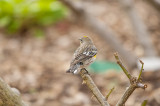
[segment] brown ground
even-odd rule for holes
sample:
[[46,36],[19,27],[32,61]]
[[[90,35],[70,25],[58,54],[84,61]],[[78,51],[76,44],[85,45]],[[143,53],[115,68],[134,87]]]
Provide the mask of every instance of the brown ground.
[[[79,43],[77,39],[84,35],[89,35],[93,40],[98,49],[98,53],[97,60],[106,60],[115,61],[113,54],[114,52],[103,39],[99,36],[93,33],[83,26],[73,23],[66,21],[64,21],[54,26],[50,26],[44,29],[46,35],[42,38],[37,38],[32,36],[30,31],[26,33],[27,36],[10,37],[6,37],[5,33],[0,33],[0,76],[11,86],[19,89],[21,93],[23,100],[27,102],[30,106],[99,106],[99,104],[95,98],[91,99],[92,94],[86,86],[81,84],[82,82],[81,77],[74,75],[64,73],[69,67],[69,63],[72,57],[74,50],[78,47]],[[137,44],[137,40],[134,34],[131,26],[128,20],[120,7],[116,2],[109,2],[101,1],[97,3],[97,5],[90,2],[86,3],[86,5],[90,5],[87,11],[91,12],[95,16],[110,26],[119,34],[118,38],[122,41],[123,44],[126,49],[134,52],[138,57],[143,56],[143,49]],[[109,103],[113,105],[116,103],[123,93],[128,85],[128,81],[126,77],[123,73],[116,73],[115,71],[111,71],[106,73],[100,74],[91,74],[93,79],[104,95],[115,85],[115,89],[109,98]],[[160,56],[160,34],[159,27],[160,20],[157,12],[152,8],[148,5],[140,1],[135,5],[139,11],[140,15],[144,20],[152,36],[151,37],[156,49]],[[160,91],[158,81],[159,79],[153,80],[155,81],[150,80],[147,82],[148,87],[145,91],[141,89],[136,90],[129,99],[126,104],[128,106],[137,106],[141,104],[143,100],[148,99],[152,106],[157,106],[160,99],[159,93]],[[90,10],[96,8],[94,12]]]

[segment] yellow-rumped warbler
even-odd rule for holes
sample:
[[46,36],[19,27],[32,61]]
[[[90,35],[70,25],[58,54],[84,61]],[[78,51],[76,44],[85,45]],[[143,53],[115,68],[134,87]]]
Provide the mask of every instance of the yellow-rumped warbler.
[[97,50],[95,46],[90,38],[86,36],[83,37],[79,39],[80,41],[80,45],[75,52],[72,60],[70,64],[70,66],[69,70],[65,71],[68,73],[72,73],[75,74],[79,73],[82,68],[84,68],[94,61],[96,58]]

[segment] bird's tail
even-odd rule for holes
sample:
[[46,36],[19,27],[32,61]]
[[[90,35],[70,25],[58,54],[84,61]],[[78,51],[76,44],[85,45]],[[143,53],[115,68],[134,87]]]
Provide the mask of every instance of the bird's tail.
[[73,65],[75,66],[71,66],[70,69],[67,70],[66,73],[71,73],[75,74],[79,72],[78,68],[79,70],[79,65]]
[[71,69],[69,69],[65,72],[67,73],[71,73]]

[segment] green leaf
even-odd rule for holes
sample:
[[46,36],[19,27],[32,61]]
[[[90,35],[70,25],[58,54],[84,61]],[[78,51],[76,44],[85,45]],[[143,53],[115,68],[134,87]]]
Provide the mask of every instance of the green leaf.
[[[63,5],[57,0],[38,0],[34,1],[26,0],[0,0],[0,27],[4,28],[9,30],[9,32],[15,32],[20,30],[18,29],[23,29],[23,27],[28,27],[24,29],[27,29],[32,28],[38,26],[44,26],[48,25],[53,24],[58,21],[59,21],[65,17],[67,13],[67,10],[64,5]],[[33,27],[30,27],[31,26]]]

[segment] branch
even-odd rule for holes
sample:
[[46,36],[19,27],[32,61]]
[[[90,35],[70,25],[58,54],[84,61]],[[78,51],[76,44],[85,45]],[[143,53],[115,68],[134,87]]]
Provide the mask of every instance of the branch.
[[26,104],[24,104],[24,103],[20,97],[19,91],[17,89],[9,87],[9,85],[7,85],[0,77],[0,106],[26,106]]
[[[133,54],[127,51],[122,45],[120,41],[116,38],[116,34],[115,32],[111,30],[109,26],[105,25],[93,16],[86,11],[85,10],[82,6],[81,8],[74,3],[69,0],[59,0],[64,4],[76,15],[77,15],[78,22],[80,22],[84,25],[86,26],[94,32],[101,36],[113,49],[119,52],[124,59],[125,61],[131,69],[137,67],[136,58]],[[81,20],[83,21],[80,21]]]
[[115,89],[114,86],[106,96],[107,97],[105,97],[107,101],[110,95],[113,91]]
[[127,70],[124,66],[120,60],[118,56],[118,55],[117,51],[115,54],[114,52],[114,55],[117,61],[117,65],[118,63],[119,65],[122,69],[123,71],[129,79],[131,79],[131,75],[129,74]]
[[87,70],[83,68],[83,70],[82,68],[80,74],[83,80],[84,83],[85,81],[85,83],[91,91],[101,105],[102,106],[109,106],[108,102],[105,100],[105,98],[101,93],[97,87],[88,73],[88,71]]
[[130,85],[129,88],[127,88],[125,92],[121,98],[116,105],[117,106],[124,106],[125,102],[127,101],[129,97],[133,92],[136,88],[136,86],[134,85]]
[[141,70],[139,74],[138,80],[139,82],[142,72],[144,69],[143,68],[144,64],[140,59],[140,63],[142,64]]
[[130,96],[134,91],[136,88],[140,88],[145,89],[147,88],[147,85],[142,83],[142,79],[141,81],[140,78],[142,73],[143,67],[143,63],[144,62],[140,61],[142,65],[142,68],[139,74],[139,77],[137,78],[130,75],[120,60],[118,56],[118,53],[115,53],[114,55],[117,61],[117,62],[122,69],[125,74],[128,78],[130,82],[130,85],[126,90],[123,95],[120,99],[116,105],[117,106],[124,106],[126,101],[127,101]]

